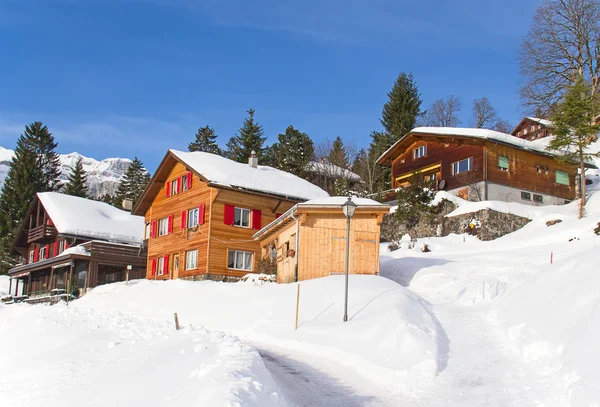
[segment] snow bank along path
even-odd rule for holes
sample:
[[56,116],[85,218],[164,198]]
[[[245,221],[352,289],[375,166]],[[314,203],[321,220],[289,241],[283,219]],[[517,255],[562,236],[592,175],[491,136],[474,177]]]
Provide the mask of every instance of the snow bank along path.
[[0,307],[0,405],[7,406],[197,406],[280,406],[283,402],[276,386],[256,350],[232,336],[189,325],[177,332],[172,324],[91,307],[79,306],[74,302],[68,307],[64,304],[52,306],[20,304]]

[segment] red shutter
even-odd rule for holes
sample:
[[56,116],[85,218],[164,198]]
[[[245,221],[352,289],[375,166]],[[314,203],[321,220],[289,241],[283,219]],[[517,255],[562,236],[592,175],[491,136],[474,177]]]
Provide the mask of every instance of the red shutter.
[[276,219],[280,217],[281,217],[282,213],[276,213]]
[[154,276],[156,275],[157,265],[157,259],[155,258],[153,259],[152,260],[151,271],[151,275]]
[[153,220],[151,226],[151,238],[155,238],[156,236],[157,225],[157,221],[155,220]]
[[187,188],[190,189],[191,189],[192,185],[192,172],[188,172],[187,179]]
[[261,224],[261,214],[262,216],[261,210],[252,210],[252,228],[258,230],[262,229]]
[[69,245],[67,240],[65,240],[65,250],[69,248]]
[[169,267],[168,269],[169,261],[169,257],[170,256],[166,255],[164,257],[164,269],[163,274],[169,274]]
[[47,221],[47,225],[50,226],[54,226],[54,225],[51,219],[48,219]]
[[227,225],[233,225],[234,223],[234,207],[233,205],[225,204],[224,207],[224,223]]
[[34,262],[37,262],[39,259],[39,250],[40,249],[36,248],[34,250]]
[[199,210],[198,219],[198,224],[200,225],[204,224],[205,216],[205,204],[201,204],[198,209]]
[[180,227],[182,230],[186,228],[187,214],[185,210],[181,212],[181,227]]
[[59,248],[59,244],[58,241],[55,241],[53,245],[53,257],[57,256],[59,254],[58,252]]
[[173,231],[173,215],[170,215],[168,218],[168,233],[172,233]]
[[46,247],[45,254],[45,258],[50,258],[50,244],[47,244]]
[[166,197],[169,197],[170,195],[170,183],[167,181],[165,184],[165,189]]
[[182,189],[182,178],[180,177],[178,177],[177,182],[177,192],[180,193]]

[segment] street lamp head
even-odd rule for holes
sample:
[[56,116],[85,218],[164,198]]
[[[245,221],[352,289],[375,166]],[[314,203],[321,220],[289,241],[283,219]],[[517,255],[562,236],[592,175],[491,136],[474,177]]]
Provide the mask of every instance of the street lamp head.
[[347,201],[342,205],[342,209],[344,214],[347,218],[351,218],[354,214],[357,207],[357,206],[352,200],[350,196],[349,196]]

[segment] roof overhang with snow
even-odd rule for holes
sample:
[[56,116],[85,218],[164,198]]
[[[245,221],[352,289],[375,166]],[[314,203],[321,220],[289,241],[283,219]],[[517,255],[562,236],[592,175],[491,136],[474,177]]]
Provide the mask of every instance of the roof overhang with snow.
[[[448,143],[474,145],[483,146],[488,145],[501,145],[519,150],[528,152],[539,155],[553,158],[557,158],[560,154],[551,152],[538,144],[507,134],[491,130],[471,128],[431,127],[420,127],[412,130],[400,139],[379,157],[377,163],[381,165],[391,165],[392,161],[406,150],[415,140],[431,141],[441,143]],[[591,163],[587,163],[588,168],[597,168]]]
[[133,209],[131,213],[143,216],[152,204],[156,196],[167,180],[174,166],[179,163],[195,174],[210,187],[225,189],[257,195],[296,202],[300,202],[319,197],[329,197],[327,193],[317,186],[292,174],[270,167],[264,166],[252,167],[247,164],[236,162],[223,157],[208,153],[196,152],[184,152],[173,150],[169,150],[159,165],[148,185]]
[[[272,222],[267,225],[253,235],[253,240],[263,240],[282,229],[290,223],[295,221],[295,219],[299,219],[304,215],[310,213],[318,213],[325,214],[338,213],[343,216],[342,205],[347,199],[347,197],[332,197],[323,199],[317,199],[297,204]],[[391,206],[366,198],[353,198],[353,201],[357,204],[356,213],[361,214],[385,214],[390,212]]]

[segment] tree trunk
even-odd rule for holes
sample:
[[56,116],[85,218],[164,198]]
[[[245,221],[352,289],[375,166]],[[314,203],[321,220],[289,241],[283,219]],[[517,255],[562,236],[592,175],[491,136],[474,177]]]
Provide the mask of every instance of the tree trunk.
[[581,198],[579,212],[579,219],[583,218],[585,214],[585,209],[587,193],[586,191],[587,189],[585,174],[585,163],[583,158],[580,154],[580,169],[581,173],[580,180],[580,184]]

